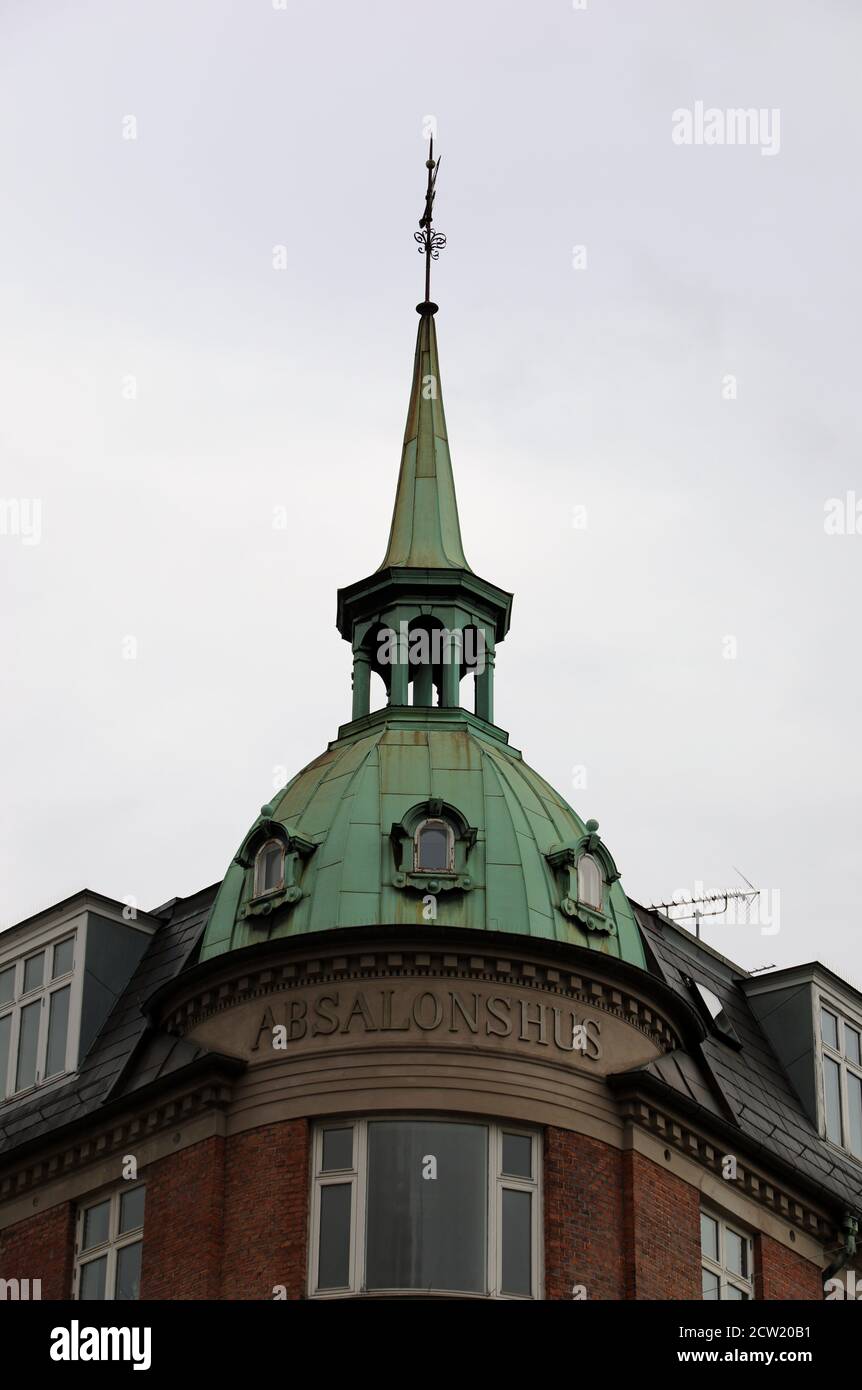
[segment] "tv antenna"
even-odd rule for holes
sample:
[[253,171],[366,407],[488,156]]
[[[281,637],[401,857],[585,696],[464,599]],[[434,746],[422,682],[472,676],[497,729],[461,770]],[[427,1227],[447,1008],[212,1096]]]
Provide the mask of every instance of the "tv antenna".
[[709,894],[692,895],[678,894],[672,900],[650,904],[650,909],[662,912],[673,921],[694,920],[696,939],[701,940],[701,921],[705,918],[721,916],[727,912],[730,901],[735,900],[754,901],[759,895],[759,891],[736,869],[748,886],[743,889],[729,889]]

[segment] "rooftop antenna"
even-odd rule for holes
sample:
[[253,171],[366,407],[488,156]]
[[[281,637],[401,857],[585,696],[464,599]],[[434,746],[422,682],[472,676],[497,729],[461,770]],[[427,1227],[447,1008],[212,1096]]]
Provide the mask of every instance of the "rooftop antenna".
[[[649,904],[651,909],[662,912],[673,921],[694,920],[696,939],[701,940],[700,924],[703,918],[719,916],[726,914],[730,900],[743,900],[750,902],[759,896],[759,891],[740,873],[748,885],[747,889],[730,889],[710,894],[691,895],[677,894],[673,900]],[[676,916],[670,915],[675,911],[679,914]]]
[[428,172],[424,212],[419,222],[419,231],[414,232],[414,238],[417,242],[419,252],[425,256],[425,299],[422,305],[417,306],[419,312],[435,312],[437,307],[430,302],[430,277],[431,261],[439,258],[439,252],[446,246],[446,236],[433,228],[432,223],[437,174],[439,170],[440,158],[435,161],[433,155],[433,137],[431,137],[429,147],[429,156],[426,162]]

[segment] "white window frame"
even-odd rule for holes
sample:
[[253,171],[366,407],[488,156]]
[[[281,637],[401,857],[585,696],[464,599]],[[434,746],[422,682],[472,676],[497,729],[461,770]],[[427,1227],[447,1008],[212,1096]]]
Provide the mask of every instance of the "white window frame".
[[[858,1153],[850,1147],[849,1101],[847,1075],[856,1076],[862,1083],[862,1065],[852,1062],[845,1054],[845,1027],[850,1027],[862,1037],[862,1019],[852,1014],[845,1005],[836,1003],[833,998],[818,990],[815,999],[815,1025],[819,1048],[818,1083],[818,1096],[820,1111],[820,1131],[823,1138],[829,1143],[858,1162],[862,1162],[862,1152]],[[826,1090],[823,1060],[826,1056],[839,1066],[839,1092],[841,1139],[840,1144],[827,1134]],[[827,1043],[823,1035],[822,1022],[822,1010],[836,1017],[838,1028],[838,1050]]]
[[[0,952],[0,974],[10,967],[15,970],[13,1002],[0,1005],[0,1018],[12,1016],[7,1074],[0,1079],[0,1106],[36,1090],[65,1078],[76,1069],[80,1030],[83,977],[84,930],[80,918],[33,936],[25,945],[19,941],[16,946]],[[51,995],[66,987],[70,988],[65,1057],[63,1068],[49,1077],[45,1077]],[[17,1076],[22,1010],[40,1000],[41,1004],[37,1045],[35,1082],[17,1089]],[[72,968],[55,979],[49,978],[53,964],[54,948],[71,938],[74,942]],[[42,984],[24,994],[24,974],[26,961],[44,952],[45,962]]]
[[[543,1213],[541,1133],[535,1128],[477,1117],[428,1114],[379,1114],[367,1118],[333,1117],[315,1122],[311,1152],[311,1197],[308,1296],[315,1299],[346,1298],[364,1296],[377,1298],[431,1296],[452,1296],[501,1300],[534,1301],[543,1298]],[[488,1131],[488,1184],[486,1293],[474,1293],[455,1290],[379,1289],[369,1290],[364,1287],[369,1124],[387,1120],[480,1125]],[[339,1289],[318,1289],[321,1200],[321,1191],[325,1186],[351,1185],[351,1208],[349,1264],[349,1284]],[[502,1194],[504,1189],[527,1191],[532,1195],[531,1220],[531,1294],[500,1293],[502,1278]],[[324,1130],[353,1128],[353,1167],[322,1172]],[[503,1133],[531,1139],[532,1180],[503,1174],[502,1168]]]
[[[706,1254],[701,1240],[701,1268],[715,1275],[719,1280],[719,1301],[727,1301],[725,1291],[729,1284],[744,1293],[746,1301],[754,1301],[754,1257],[753,1238],[745,1229],[726,1218],[717,1210],[704,1206],[701,1210],[701,1214],[716,1223],[718,1228],[718,1261]],[[748,1279],[727,1268],[725,1249],[725,1235],[729,1230],[745,1243],[747,1254]],[[701,1301],[705,1301],[701,1292]]]
[[[427,816],[422,819],[417,826],[413,837],[413,866],[414,872],[436,874],[453,873],[455,868],[455,834],[452,826],[447,820],[437,816]],[[446,854],[447,866],[444,870],[424,868],[420,862],[420,837],[423,831],[429,828],[438,828],[445,831],[447,838],[447,850]]]
[[[75,1263],[73,1287],[73,1300],[80,1300],[81,1272],[87,1264],[107,1256],[105,1283],[106,1294],[104,1301],[115,1301],[117,1262],[118,1252],[127,1246],[143,1241],[144,1226],[146,1219],[146,1198],[145,1202],[144,1223],[130,1231],[119,1233],[121,1198],[134,1190],[147,1187],[144,1182],[127,1182],[88,1199],[79,1205],[77,1215],[75,1245]],[[107,1241],[83,1251],[83,1245],[85,1216],[87,1211],[106,1202],[110,1203]]]
[[[271,837],[263,843],[255,856],[253,875],[253,895],[255,899],[265,897],[282,890],[285,884],[285,843],[277,837]],[[280,852],[281,875],[279,881],[268,889],[262,883],[264,862],[267,853],[274,845]]]

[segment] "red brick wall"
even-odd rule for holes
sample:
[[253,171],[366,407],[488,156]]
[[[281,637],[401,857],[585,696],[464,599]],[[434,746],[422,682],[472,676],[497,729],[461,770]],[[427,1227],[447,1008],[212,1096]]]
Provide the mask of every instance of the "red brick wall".
[[768,1235],[760,1234],[755,1237],[755,1298],[769,1300],[822,1300],[824,1296],[821,1271],[819,1266],[811,1262],[796,1252],[780,1244]]
[[41,1296],[43,1300],[59,1300],[71,1298],[74,1260],[75,1205],[66,1201],[0,1231],[0,1279],[29,1279],[41,1279]]
[[224,1256],[221,1297],[225,1299],[273,1299],[276,1286],[284,1286],[289,1299],[301,1299],[305,1292],[309,1190],[309,1125],[304,1119],[265,1126],[231,1137],[227,1142],[225,1179]]
[[223,1240],[222,1217],[224,1202],[224,1139],[215,1136],[163,1158],[141,1171],[146,1187],[141,1298],[155,1300],[178,1300],[217,1299],[219,1295]]
[[641,1300],[702,1299],[700,1255],[700,1200],[698,1190],[667,1169],[634,1151],[627,1151],[623,1157],[624,1224],[626,1256],[626,1298]]
[[272,1299],[274,1287],[284,1285],[289,1299],[301,1298],[305,1290],[308,1192],[308,1124],[303,1119],[262,1127],[225,1139],[215,1137],[164,1158],[141,1173],[147,1186],[141,1298],[157,1300],[202,1299]]
[[572,1299],[574,1285],[584,1286],[587,1299],[617,1300],[624,1297],[624,1274],[621,1152],[595,1139],[548,1126],[544,1133],[545,1297],[550,1300]]

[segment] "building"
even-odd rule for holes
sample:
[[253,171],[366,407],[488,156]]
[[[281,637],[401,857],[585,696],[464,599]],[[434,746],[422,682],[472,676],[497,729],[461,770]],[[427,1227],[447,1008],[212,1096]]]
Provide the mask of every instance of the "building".
[[[525,761],[494,721],[494,652],[508,631],[512,595],[471,571],[462,546],[440,385],[434,312],[426,292],[420,315],[408,417],[389,542],[380,568],[338,594],[337,628],[353,649],[352,716],[331,744],[262,808],[218,885],[145,913],[85,891],[0,935],[0,1273],[6,1297],[235,1300],[456,1295],[516,1299],[822,1299],[825,1281],[852,1269],[862,1196],[862,995],[817,962],[753,977],[670,921],[630,900],[596,821],[582,819]],[[372,710],[372,684],[385,686],[386,705]]]

